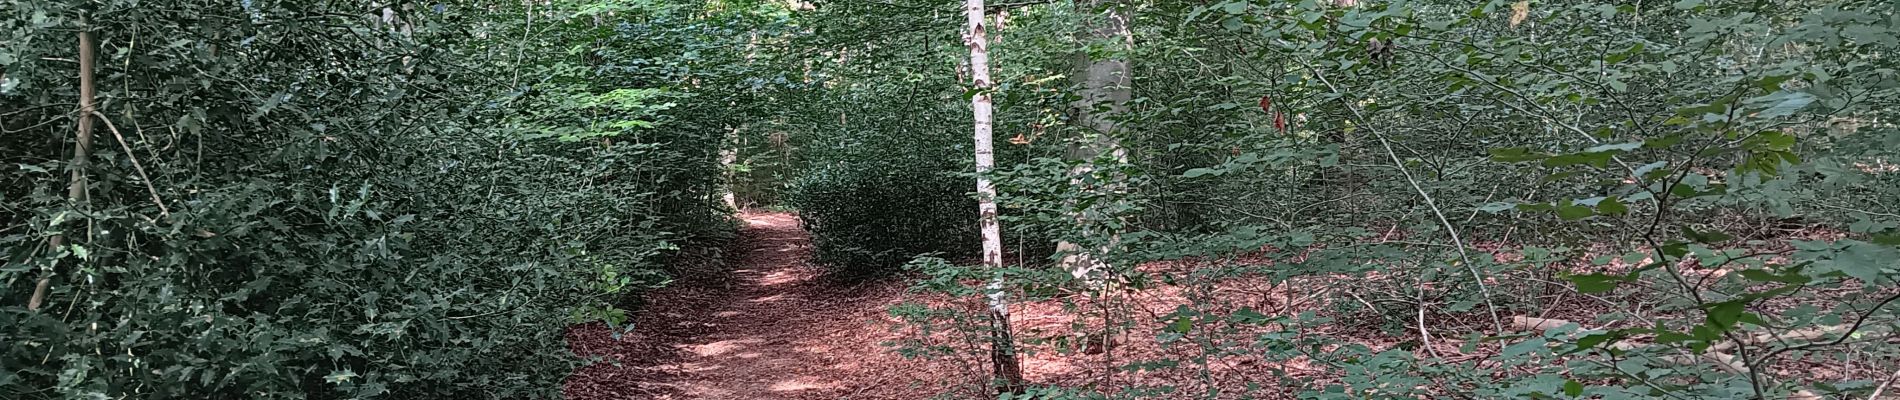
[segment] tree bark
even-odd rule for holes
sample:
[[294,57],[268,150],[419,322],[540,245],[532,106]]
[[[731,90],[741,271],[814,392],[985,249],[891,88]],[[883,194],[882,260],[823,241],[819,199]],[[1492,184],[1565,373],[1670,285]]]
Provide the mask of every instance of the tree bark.
[[[1110,56],[1098,59],[1083,51],[1076,53],[1076,67],[1082,80],[1079,94],[1081,98],[1075,104],[1077,118],[1087,130],[1088,137],[1071,144],[1069,157],[1080,162],[1070,173],[1072,184],[1081,187],[1087,183],[1085,177],[1096,172],[1101,166],[1096,164],[1103,154],[1108,154],[1115,164],[1127,163],[1127,154],[1118,139],[1121,127],[1116,118],[1127,110],[1127,104],[1132,98],[1132,78],[1127,55],[1132,49],[1132,38],[1123,6],[1118,0],[1087,0],[1081,4],[1085,18],[1082,42],[1107,46]],[[1106,272],[1106,266],[1098,255],[1110,250],[1111,246],[1089,249],[1075,243],[1064,241],[1057,244],[1057,250],[1064,255],[1061,265],[1076,278],[1099,283]],[[1094,221],[1105,217],[1101,201],[1080,211],[1073,217],[1085,235],[1097,234]],[[1098,189],[1112,196],[1121,189],[1119,177],[1112,177],[1101,183]]]
[[726,207],[732,210],[740,210],[740,204],[736,196],[735,182],[738,178],[735,168],[738,159],[739,151],[738,147],[740,132],[743,126],[738,127],[730,127],[726,132],[720,144],[719,156],[722,174],[725,180],[721,193],[722,200]]
[[[976,188],[982,245],[982,260],[987,271],[999,271],[1002,266],[1000,227],[995,200],[996,190],[989,174],[994,167],[991,87],[983,0],[966,0],[967,30],[965,39],[971,52],[969,62],[975,95],[971,97],[974,123],[974,157],[977,180]],[[988,312],[991,328],[991,359],[995,381],[999,382],[998,392],[1019,393],[1024,387],[1021,369],[1014,347],[1013,334],[1010,327],[1007,295],[1004,289],[1002,274],[998,273],[987,287]]]
[[[87,200],[87,180],[86,169],[89,158],[95,109],[94,103],[95,91],[94,73],[95,59],[92,40],[85,18],[81,16],[80,21],[80,30],[78,34],[79,72],[80,83],[78,105],[79,105],[74,154],[69,166],[71,174],[68,196],[74,208],[83,208]],[[28,311],[38,310],[45,302],[55,270],[43,271],[27,304]],[[59,234],[49,238],[49,245],[56,251],[65,244],[65,234]]]

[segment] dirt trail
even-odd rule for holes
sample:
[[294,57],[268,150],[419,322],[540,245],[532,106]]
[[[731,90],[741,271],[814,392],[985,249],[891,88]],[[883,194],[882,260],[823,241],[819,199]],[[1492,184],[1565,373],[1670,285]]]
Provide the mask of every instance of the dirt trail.
[[883,307],[901,298],[902,288],[889,283],[848,286],[822,278],[822,271],[810,263],[810,240],[794,215],[782,213],[748,213],[732,258],[736,262],[729,276],[707,272],[682,274],[681,282],[648,295],[648,311],[634,317],[634,333],[615,337],[601,324],[579,325],[569,332],[570,347],[583,356],[601,356],[602,360],[576,370],[564,388],[569,399],[836,399],[909,398],[916,395],[899,392],[922,385],[901,365],[910,364],[879,344],[891,335],[881,321]]

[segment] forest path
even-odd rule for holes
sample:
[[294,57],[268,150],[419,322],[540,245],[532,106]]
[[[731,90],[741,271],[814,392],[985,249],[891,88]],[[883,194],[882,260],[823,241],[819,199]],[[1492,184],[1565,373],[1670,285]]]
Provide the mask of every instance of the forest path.
[[825,278],[822,269],[811,262],[811,242],[795,214],[748,211],[731,259],[736,261],[727,277],[715,272],[684,272],[680,282],[649,294],[647,310],[634,318],[634,333],[614,337],[604,325],[594,324],[576,326],[569,334],[570,346],[583,357],[597,355],[605,359],[574,371],[565,388],[569,399],[792,399],[893,398],[888,384],[906,374],[905,368],[891,367],[906,362],[878,343],[886,339],[889,331],[878,322],[885,305],[902,297],[902,286],[886,284],[844,285]]

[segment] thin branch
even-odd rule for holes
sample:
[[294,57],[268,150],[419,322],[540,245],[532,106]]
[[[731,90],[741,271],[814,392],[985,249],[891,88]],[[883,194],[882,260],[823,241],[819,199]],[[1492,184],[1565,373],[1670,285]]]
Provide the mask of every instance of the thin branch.
[[[1425,274],[1421,272],[1415,281],[1415,287],[1417,291],[1415,295],[1416,321],[1418,331],[1420,336],[1421,344],[1433,358],[1441,360],[1445,358],[1434,348],[1431,334],[1426,323],[1426,312],[1424,300],[1425,291],[1424,278]],[[1419,264],[1423,268],[1423,262]]]
[[169,211],[164,202],[158,193],[149,176],[136,155],[120,132],[104,114],[93,110],[93,115],[99,118],[113,134],[135,168],[148,191],[154,204],[161,210],[160,217],[169,217]]
[[1504,328],[1483,276],[1472,261],[1465,245],[1459,235],[1455,225],[1451,223],[1434,199],[1418,182],[1406,167],[1403,160],[1399,158],[1385,135],[1378,130],[1337,86],[1327,79],[1322,71],[1303,61],[1296,60],[1334,93],[1340,95],[1337,100],[1358,120],[1362,122],[1368,132],[1375,137],[1406,181],[1422,199],[1445,229],[1452,240],[1461,259],[1471,273],[1487,306],[1489,315],[1497,332],[1503,332]]
[[1012,3],[1008,3],[988,5],[985,9],[989,10],[993,10],[1010,8],[1014,8],[1053,3],[1057,1],[1053,0],[1033,0],[1031,1],[1027,1]]
[[1873,315],[1886,306],[1900,299],[1900,292],[1890,296],[1878,303],[1872,308],[1858,317],[1848,330],[1842,332],[1840,337],[1832,341],[1820,342],[1811,342],[1805,344],[1785,347],[1774,350],[1761,357],[1762,362],[1772,360],[1777,356],[1788,351],[1803,350],[1840,344],[1853,337]]
[[1869,400],[1876,400],[1880,399],[1885,390],[1893,384],[1896,380],[1900,380],[1900,371],[1896,371],[1894,374],[1879,386],[1866,398]]

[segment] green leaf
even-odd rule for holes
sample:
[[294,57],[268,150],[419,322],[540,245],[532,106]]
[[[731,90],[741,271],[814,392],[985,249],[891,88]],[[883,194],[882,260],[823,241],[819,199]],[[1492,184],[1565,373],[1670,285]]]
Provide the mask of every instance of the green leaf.
[[1564,277],[1572,282],[1577,286],[1577,290],[1582,293],[1599,293],[1611,291],[1620,283],[1624,281],[1624,277],[1616,275],[1598,274],[1569,275]]
[[69,245],[71,253],[78,258],[82,260],[85,260],[89,258],[90,253],[89,249],[77,243]]
[[1633,170],[1633,175],[1634,175],[1643,179],[1654,179],[1658,177],[1654,177],[1650,176],[1652,172],[1663,171],[1667,171],[1660,169],[1668,165],[1668,161],[1659,161],[1639,166]]
[[1604,215],[1623,215],[1628,212],[1628,208],[1615,197],[1608,197],[1597,204],[1597,213]]
[[1628,151],[1643,148],[1645,143],[1641,141],[1627,143],[1609,144],[1594,146],[1587,149],[1584,151],[1594,153],[1598,152],[1619,151]]
[[1547,167],[1563,167],[1577,165],[1588,165],[1600,168],[1607,166],[1614,155],[1612,152],[1583,152],[1553,156],[1544,160],[1543,165]]
[[1708,321],[1713,328],[1723,331],[1729,330],[1739,321],[1742,314],[1746,312],[1746,303],[1737,301],[1730,301],[1728,302],[1718,303],[1709,308],[1707,316]]
[[1888,233],[1882,233],[1880,234],[1875,234],[1870,236],[1870,241],[1877,244],[1888,246],[1900,246],[1900,234]]
[[1228,2],[1222,6],[1223,11],[1229,14],[1240,14],[1245,12],[1248,6],[1247,2],[1242,1]]
[[1816,99],[1813,95],[1802,92],[1781,91],[1764,96],[1749,99],[1744,101],[1745,105],[1759,109],[1752,117],[1765,119],[1781,117],[1791,115],[1813,103]]
[[1257,325],[1269,322],[1271,318],[1252,309],[1247,307],[1243,307],[1233,312],[1229,315],[1229,319],[1235,323],[1242,324]]
[[1563,385],[1563,390],[1565,395],[1571,397],[1577,397],[1582,395],[1584,387],[1580,382],[1573,380],[1567,380]]
[[1458,313],[1469,311],[1479,304],[1479,302],[1475,300],[1466,300],[1454,302],[1446,307],[1446,310],[1451,312]]
[[1185,334],[1192,330],[1193,326],[1193,323],[1191,319],[1184,317],[1179,317],[1170,323],[1167,328],[1168,331],[1178,334]]
[[1738,271],[1738,275],[1746,279],[1759,282],[1774,282],[1790,284],[1806,284],[1813,279],[1796,271],[1792,271],[1784,274],[1778,274],[1766,270],[1750,269]]
[[1644,142],[1644,148],[1659,149],[1671,147],[1682,142],[1685,138],[1683,135],[1675,134],[1650,139]]
[[1627,335],[1623,330],[1609,332],[1593,333],[1587,334],[1577,339],[1574,344],[1575,348],[1565,352],[1571,354],[1589,350],[1608,343],[1613,343],[1626,337]]
[[1668,344],[1690,342],[1698,339],[1694,336],[1680,332],[1670,331],[1661,331],[1656,334],[1654,341],[1659,344]]
[[1692,227],[1685,226],[1683,229],[1685,237],[1695,242],[1700,243],[1711,244],[1725,242],[1733,239],[1733,237],[1722,232],[1710,231],[1708,232],[1698,231]]
[[1795,77],[1793,75],[1771,75],[1760,78],[1757,82],[1755,86],[1759,89],[1765,92],[1776,92],[1782,90],[1782,84]]
[[1237,17],[1228,17],[1221,20],[1221,27],[1228,31],[1242,31],[1245,27],[1244,21]]
[[1539,352],[1547,351],[1548,340],[1542,337],[1536,337],[1521,342],[1510,345],[1501,350],[1499,357],[1508,359]]
[[1548,211],[1556,209],[1554,205],[1547,203],[1522,203],[1517,205],[1517,209],[1523,211]]
[[1595,215],[1595,211],[1591,208],[1586,206],[1568,205],[1558,206],[1557,215],[1561,218],[1567,220],[1576,220],[1589,217]]
[[1782,132],[1774,131],[1767,131],[1758,133],[1745,144],[1752,150],[1761,150],[1784,151],[1792,150],[1796,141],[1795,137]]
[[1848,243],[1840,252],[1834,256],[1831,264],[1841,272],[1866,284],[1873,284],[1881,281],[1881,277],[1886,273],[1886,269],[1894,265],[1896,260],[1900,260],[1900,251],[1896,251],[1893,247],[1858,241],[1843,241]]

